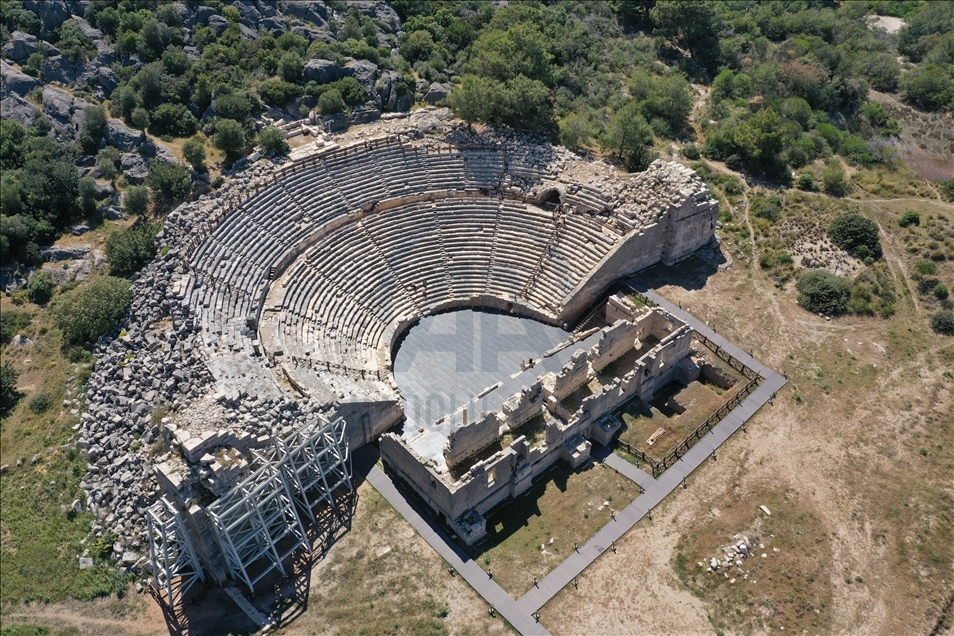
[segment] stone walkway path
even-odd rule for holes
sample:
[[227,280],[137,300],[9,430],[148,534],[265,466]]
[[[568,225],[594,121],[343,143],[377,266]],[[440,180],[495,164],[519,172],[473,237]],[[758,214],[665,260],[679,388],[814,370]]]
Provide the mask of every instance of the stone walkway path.
[[594,445],[594,457],[641,486],[644,492],[620,512],[588,541],[516,602],[458,547],[443,530],[397,489],[386,474],[374,465],[375,458],[362,449],[355,454],[356,467],[448,563],[455,568],[472,587],[523,635],[548,633],[532,616],[618,540],[685,480],[694,471],[712,456],[716,449],[741,427],[786,383],[786,379],[714,331],[698,319],[636,282],[630,282],[632,288],[686,322],[693,328],[764,378],[762,383],[681,458],[657,479],[604,448]]
[[365,446],[353,454],[355,472],[364,476],[436,551],[501,615],[525,636],[548,636],[549,632],[531,616],[532,612],[524,612],[514,599],[494,581],[439,527],[431,520],[431,516],[420,509],[417,503],[405,496],[375,463],[377,458]]

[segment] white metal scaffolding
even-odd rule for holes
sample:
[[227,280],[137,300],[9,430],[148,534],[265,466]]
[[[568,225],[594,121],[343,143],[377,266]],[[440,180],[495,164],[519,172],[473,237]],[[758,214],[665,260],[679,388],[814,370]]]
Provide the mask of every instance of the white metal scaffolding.
[[[311,550],[283,473],[273,463],[266,463],[225,495],[207,508],[224,552],[229,576],[245,581],[250,592],[254,592],[254,585],[273,569],[278,569],[282,576],[286,574],[282,561],[300,547]],[[264,567],[254,576],[249,571],[251,565],[261,560]]]
[[[341,417],[330,423],[321,417],[283,437],[273,436],[274,447],[263,454],[254,453],[260,467],[206,509],[216,536],[197,538],[199,542],[212,540],[219,549],[205,550],[210,554],[220,551],[224,558],[224,570],[230,578],[243,581],[254,595],[254,585],[275,569],[286,576],[283,562],[300,547],[311,553],[311,545],[297,508],[315,523],[315,506],[325,501],[334,510],[334,492],[340,488],[352,489],[352,475],[345,420]],[[155,576],[160,588],[166,591],[171,606],[197,578],[205,580],[189,538],[186,524],[173,506],[164,499],[149,509],[150,532],[153,538],[151,546]],[[177,578],[180,582],[177,588],[171,582]]]
[[320,418],[282,438],[273,436],[274,448],[263,458],[280,467],[295,500],[311,520],[315,521],[314,508],[323,501],[334,509],[334,492],[343,485],[350,493],[352,481],[351,461],[345,430],[345,420],[340,418],[330,424]]
[[146,510],[150,542],[150,555],[154,574],[160,593],[164,593],[169,606],[175,605],[186,591],[198,580],[204,581],[205,577],[183,521],[181,513],[164,497]]

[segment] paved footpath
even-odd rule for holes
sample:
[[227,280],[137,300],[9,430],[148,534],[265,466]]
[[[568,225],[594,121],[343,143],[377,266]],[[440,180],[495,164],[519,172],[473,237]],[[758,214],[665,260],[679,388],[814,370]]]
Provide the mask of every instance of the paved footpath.
[[711,432],[702,438],[674,465],[665,471],[657,480],[616,455],[597,449],[595,453],[597,459],[602,455],[606,464],[640,485],[645,491],[573,554],[564,561],[519,600],[519,604],[527,614],[537,611],[562,589],[573,581],[579,574],[676,488],[720,446],[763,406],[788,380],[717,333],[695,317],[635,281],[630,281],[632,287],[655,303],[686,322],[695,330],[717,344],[738,360],[761,375],[765,379],[746,399],[714,427]]
[[585,544],[572,554],[518,601],[514,600],[475,563],[463,551],[417,504],[403,495],[384,472],[375,465],[376,457],[361,449],[354,455],[356,467],[423,537],[478,593],[522,634],[533,635],[550,633],[531,616],[575,578],[675,489],[697,468],[713,455],[716,449],[741,427],[786,383],[786,379],[714,331],[692,315],[634,281],[629,281],[632,288],[686,322],[694,329],[764,378],[762,383],[678,461],[656,479],[603,447],[594,445],[594,457],[640,485],[644,492],[620,512]]
[[387,474],[375,465],[376,457],[364,449],[359,449],[353,456],[356,472],[364,476],[414,528],[489,604],[524,636],[549,636],[549,632],[530,615],[534,612],[526,612],[494,581],[439,527],[432,521],[429,514],[423,514],[416,502],[406,497],[395,485]]

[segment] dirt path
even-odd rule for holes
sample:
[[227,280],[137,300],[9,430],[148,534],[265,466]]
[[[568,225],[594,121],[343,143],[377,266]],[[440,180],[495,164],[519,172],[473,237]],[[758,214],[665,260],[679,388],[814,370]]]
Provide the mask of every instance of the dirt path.
[[54,629],[66,629],[73,628],[85,636],[106,636],[134,634],[145,636],[165,636],[169,633],[163,616],[157,604],[147,596],[131,595],[122,600],[101,600],[90,603],[73,602],[50,604],[38,604],[29,606],[28,611],[17,611],[4,615],[4,627],[14,624],[38,625]]
[[[879,233],[889,239],[883,247],[885,256],[889,263],[895,265],[901,273],[901,278],[909,296],[911,299],[915,310],[920,318],[923,313],[917,298],[916,290],[911,289],[910,281],[910,277],[901,258],[897,256],[893,249],[884,249],[889,241],[893,248],[893,236],[886,233],[883,227],[878,222]],[[889,268],[896,284],[899,282],[894,267]]]

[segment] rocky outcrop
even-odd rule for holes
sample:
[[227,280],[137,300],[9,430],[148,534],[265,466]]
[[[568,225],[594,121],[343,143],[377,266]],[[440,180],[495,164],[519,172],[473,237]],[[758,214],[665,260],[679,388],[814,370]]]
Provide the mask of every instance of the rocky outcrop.
[[144,134],[140,131],[129,127],[119,120],[115,119],[108,119],[105,129],[105,137],[108,145],[124,151],[130,151],[142,144],[145,139]]
[[441,103],[448,97],[451,91],[452,85],[448,83],[441,83],[434,82],[430,86],[426,94],[424,95],[423,100],[426,103],[434,105]]
[[13,95],[23,98],[32,90],[41,84],[37,80],[16,69],[7,63],[0,61],[0,99]]
[[68,93],[50,86],[45,86],[42,94],[43,104],[43,111],[47,115],[54,121],[54,125],[65,126],[69,125],[72,117],[73,107],[73,97]]
[[32,103],[16,95],[11,95],[0,100],[0,117],[18,122],[27,127],[31,126],[38,115],[42,116],[41,111]]
[[327,84],[341,79],[346,76],[345,70],[335,62],[330,60],[324,60],[314,59],[306,61],[303,68],[303,76],[305,81],[314,81],[319,84]]
[[407,88],[403,83],[403,76],[399,73],[395,71],[385,71],[382,75],[377,87],[377,95],[380,100],[379,107],[383,110],[389,112],[402,112],[410,110],[414,100],[413,94]]
[[324,27],[327,23],[328,12],[326,7],[323,2],[314,2],[302,0],[285,0],[279,4],[284,15],[289,15],[319,27]]
[[349,63],[344,67],[343,72],[347,75],[354,77],[369,94],[373,93],[376,81],[379,71],[377,65],[367,60],[356,60]]
[[4,58],[19,62],[23,62],[32,54],[36,52],[38,40],[35,36],[21,31],[14,31],[11,35],[11,42],[4,45],[0,53]]
[[143,157],[135,153],[128,153],[121,156],[121,167],[126,180],[134,184],[140,184],[145,180],[148,175],[148,167]]

